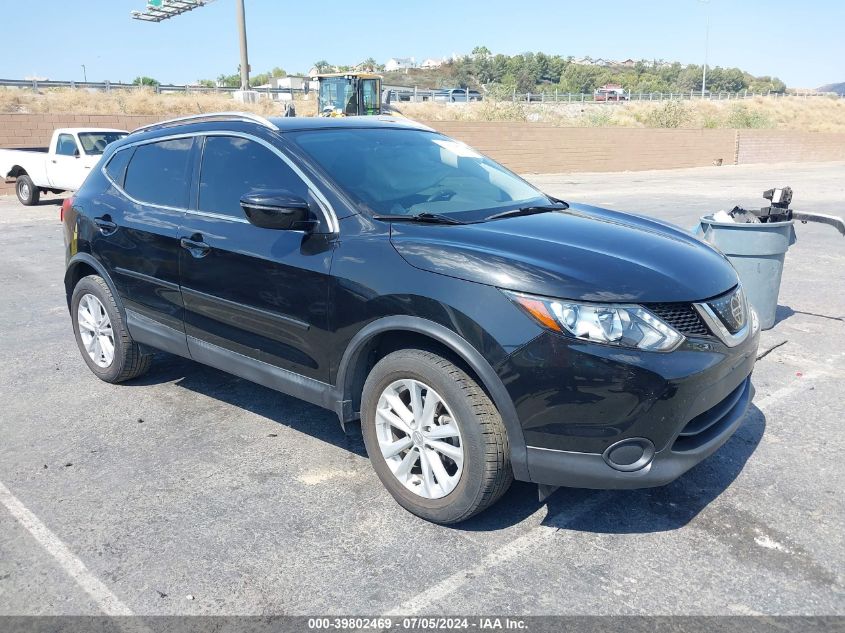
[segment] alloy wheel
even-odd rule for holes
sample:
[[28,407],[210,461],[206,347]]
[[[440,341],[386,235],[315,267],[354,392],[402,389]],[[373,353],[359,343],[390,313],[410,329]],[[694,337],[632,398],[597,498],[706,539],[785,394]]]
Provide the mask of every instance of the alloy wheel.
[[443,398],[431,387],[417,380],[403,379],[392,383],[385,388],[378,400],[375,424],[379,447],[386,462],[393,474],[407,489],[424,498],[433,499],[441,498],[451,493],[459,483],[463,471],[464,449],[460,431],[454,416]]
[[77,310],[77,320],[79,327],[79,333],[84,347],[89,356],[96,365],[102,368],[110,367],[114,359],[115,345],[114,334],[108,314],[100,300],[92,294],[85,294],[80,299]]

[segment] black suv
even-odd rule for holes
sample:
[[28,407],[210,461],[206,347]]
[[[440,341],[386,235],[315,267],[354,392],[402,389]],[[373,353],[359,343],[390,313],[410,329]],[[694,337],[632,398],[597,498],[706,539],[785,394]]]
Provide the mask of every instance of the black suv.
[[190,358],[335,411],[342,424],[360,419],[366,447],[379,478],[399,503],[417,515],[439,523],[460,522],[496,502],[514,478],[550,487],[639,488],[669,483],[721,446],[740,424],[753,393],[750,380],[759,339],[756,315],[747,303],[734,269],[720,253],[678,228],[650,219],[554,199],[465,145],[410,121],[385,117],[266,119],[242,113],[188,117],[143,128],[110,146],[75,197],[62,205],[67,259],[65,283],[75,336],[85,362],[100,379],[115,383],[135,378],[149,368],[153,348]]

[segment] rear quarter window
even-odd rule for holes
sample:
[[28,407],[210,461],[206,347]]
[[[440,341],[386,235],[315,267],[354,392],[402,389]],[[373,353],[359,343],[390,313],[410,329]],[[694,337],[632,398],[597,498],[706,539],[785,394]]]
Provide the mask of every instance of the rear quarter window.
[[113,182],[123,188],[127,165],[133,153],[132,148],[116,152],[109,160],[105,167],[106,172]]
[[190,176],[189,170],[193,138],[184,138],[150,143],[137,146],[128,164],[123,188],[131,196],[139,201],[157,205],[179,208],[187,208]]

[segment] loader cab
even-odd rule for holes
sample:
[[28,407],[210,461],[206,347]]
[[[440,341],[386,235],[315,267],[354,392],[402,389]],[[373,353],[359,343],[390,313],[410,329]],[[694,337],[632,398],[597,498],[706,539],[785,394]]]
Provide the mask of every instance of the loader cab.
[[367,73],[335,73],[315,76],[319,86],[318,111],[319,115],[333,117],[378,115],[382,113],[381,94],[381,76]]

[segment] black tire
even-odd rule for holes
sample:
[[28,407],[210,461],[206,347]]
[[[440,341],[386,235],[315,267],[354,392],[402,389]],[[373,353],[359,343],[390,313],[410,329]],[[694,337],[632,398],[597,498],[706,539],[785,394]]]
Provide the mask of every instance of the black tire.
[[[370,372],[363,389],[361,413],[361,423],[364,442],[376,473],[395,500],[407,510],[426,520],[441,524],[451,524],[466,520],[495,503],[507,491],[513,480],[507,434],[501,416],[483,389],[465,372],[450,361],[436,354],[422,350],[408,349],[391,353],[379,361]],[[411,491],[396,478],[382,455],[379,445],[376,427],[376,410],[380,396],[391,383],[402,379],[413,379],[428,385],[438,393],[452,412],[461,434],[461,443],[464,448],[464,461],[462,474],[455,488],[446,496],[436,499],[426,498]]]
[[[32,206],[38,204],[41,192],[35,185],[29,176],[25,174],[16,178],[15,188],[18,199],[24,206]],[[24,193],[28,191],[28,195]]]
[[[74,288],[71,301],[71,314],[74,334],[84,361],[95,375],[102,380],[109,383],[118,383],[138,377],[147,372],[151,364],[152,355],[142,353],[140,346],[133,340],[127,329],[116,299],[106,283],[100,276],[90,275],[81,279]],[[89,294],[97,298],[104,308],[111,324],[114,341],[114,358],[107,367],[100,367],[90,356],[81,337],[78,316],[80,301]]]

